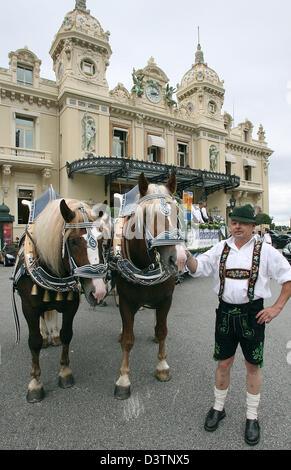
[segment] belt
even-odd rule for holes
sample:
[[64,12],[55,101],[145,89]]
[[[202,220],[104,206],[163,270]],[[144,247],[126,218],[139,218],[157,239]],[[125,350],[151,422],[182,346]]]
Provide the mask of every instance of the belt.
[[223,308],[225,309],[226,313],[232,314],[234,315],[238,314],[242,314],[254,308],[257,309],[263,308],[263,300],[264,299],[260,298],[256,300],[254,300],[254,301],[242,304],[234,304],[226,303],[225,301],[221,300],[219,305]]

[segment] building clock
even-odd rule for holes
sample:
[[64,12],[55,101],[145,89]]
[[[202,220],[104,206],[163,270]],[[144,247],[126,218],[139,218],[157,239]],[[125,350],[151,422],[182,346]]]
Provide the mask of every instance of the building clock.
[[159,84],[152,83],[150,84],[148,84],[145,90],[145,93],[147,97],[152,103],[159,103],[162,97],[161,91],[158,85]]

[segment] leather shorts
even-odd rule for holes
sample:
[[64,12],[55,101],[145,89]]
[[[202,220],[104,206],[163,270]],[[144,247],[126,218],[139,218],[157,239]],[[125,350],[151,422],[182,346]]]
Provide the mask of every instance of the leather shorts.
[[235,354],[238,344],[240,344],[244,357],[249,363],[262,367],[263,363],[263,357],[265,330],[265,324],[261,325],[257,323],[256,315],[264,308],[263,303],[263,299],[259,299],[245,304],[229,304],[221,300],[216,310],[215,343],[214,359],[219,361],[231,358]]

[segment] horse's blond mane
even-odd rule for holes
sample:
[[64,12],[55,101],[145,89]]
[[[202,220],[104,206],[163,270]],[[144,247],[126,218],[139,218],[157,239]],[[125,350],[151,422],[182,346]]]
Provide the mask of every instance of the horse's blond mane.
[[[40,214],[35,223],[34,234],[34,239],[36,244],[38,255],[41,261],[45,263],[52,273],[58,276],[63,275],[62,254],[62,233],[64,222],[64,220],[60,211],[60,203],[61,199],[56,199],[58,200],[51,201]],[[65,199],[66,203],[71,210],[76,211],[76,215],[72,222],[77,223],[84,220],[81,211],[76,210],[82,205],[85,209],[88,215],[91,216],[91,208],[84,203],[73,199]]]
[[[159,213],[160,209],[160,199],[151,199],[144,201],[141,205],[137,205],[135,215],[136,233],[140,236],[142,236],[143,230],[144,216],[144,212],[146,209],[148,220],[154,221],[154,217],[156,213]],[[171,194],[167,187],[163,185],[149,184],[148,189],[146,195],[149,195],[161,192],[161,193],[166,194]],[[137,201],[143,197],[139,194],[137,198]]]

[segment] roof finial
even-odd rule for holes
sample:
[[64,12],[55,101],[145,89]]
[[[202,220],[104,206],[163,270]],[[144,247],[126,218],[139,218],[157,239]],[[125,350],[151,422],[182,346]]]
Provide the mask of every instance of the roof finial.
[[204,63],[204,59],[203,52],[201,49],[200,40],[200,30],[198,25],[198,41],[197,50],[195,54],[195,64],[197,64]]
[[86,0],[76,0],[75,5],[75,9],[81,10],[86,12],[87,9],[86,4]]

